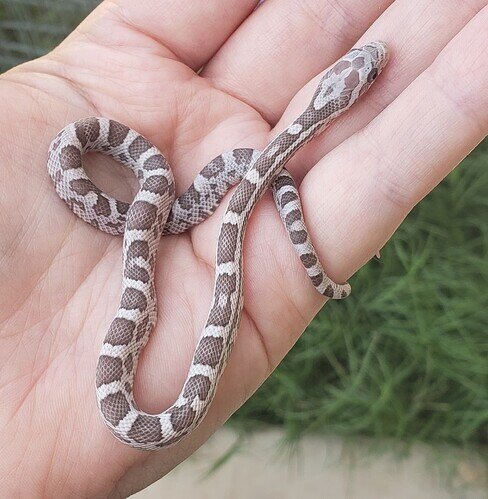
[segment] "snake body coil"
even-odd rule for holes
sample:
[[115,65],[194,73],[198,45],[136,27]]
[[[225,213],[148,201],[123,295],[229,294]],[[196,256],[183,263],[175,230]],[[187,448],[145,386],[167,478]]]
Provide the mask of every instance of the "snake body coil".
[[[243,241],[248,220],[255,206],[268,187],[272,187],[276,204],[292,242],[314,286],[325,296],[336,299],[348,296],[351,287],[333,283],[322,268],[305,226],[297,189],[284,165],[299,149],[350,107],[368,89],[388,60],[384,43],[375,42],[352,50],[330,68],[322,78],[309,105],[299,117],[261,152],[250,149],[236,149],[218,156],[203,169],[188,190],[175,201],[173,173],[161,152],[138,133],[115,121],[103,118],[86,118],[69,125],[56,136],[49,150],[48,169],[58,193],[76,215],[101,230],[114,235],[123,235],[123,288],[120,306],[105,338],[98,361],[96,377],[97,400],[103,419],[118,439],[136,448],[151,450],[174,444],[194,429],[205,415],[213,399],[219,379],[226,365],[239,325],[243,301]],[[224,216],[217,245],[214,293],[208,317],[195,351],[182,391],[173,405],[159,415],[150,415],[138,409],[132,393],[139,355],[156,323],[156,302],[154,275],[157,249],[161,234],[178,234],[200,223],[214,211],[229,188],[238,183]],[[89,151],[101,152],[114,158],[135,172],[141,188],[130,205],[105,194],[92,183],[82,167],[82,155]]]

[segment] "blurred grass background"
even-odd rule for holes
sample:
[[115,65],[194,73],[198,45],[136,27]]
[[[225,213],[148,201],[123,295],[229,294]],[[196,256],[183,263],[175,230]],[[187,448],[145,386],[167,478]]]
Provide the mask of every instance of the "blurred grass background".
[[[372,261],[351,280],[354,292],[352,297],[341,303],[329,303],[316,318],[283,363],[259,391],[238,412],[228,423],[244,433],[262,425],[282,426],[289,443],[310,432],[330,433],[347,437],[365,436],[384,437],[400,442],[450,443],[470,447],[485,447],[488,442],[488,144],[486,140],[425,200],[415,209],[382,252],[381,261]],[[13,66],[43,54],[61,40],[98,2],[94,0],[0,0],[0,70],[4,71]]]

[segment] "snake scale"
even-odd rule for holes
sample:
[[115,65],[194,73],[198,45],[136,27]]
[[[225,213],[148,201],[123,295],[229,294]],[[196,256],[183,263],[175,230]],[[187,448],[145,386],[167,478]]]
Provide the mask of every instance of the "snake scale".
[[[313,284],[320,293],[332,299],[345,298],[350,292],[349,284],[339,285],[328,278],[320,263],[305,226],[297,188],[284,166],[299,149],[349,108],[369,88],[388,60],[386,45],[381,42],[372,42],[360,48],[354,48],[325,72],[307,108],[261,152],[250,149],[237,149],[220,155],[204,167],[188,190],[176,200],[173,176],[168,163],[159,150],[141,135],[124,125],[106,118],[85,118],[67,126],[54,139],[49,150],[48,169],[59,195],[76,215],[101,230],[113,235],[123,235],[123,279],[120,306],[104,340],[96,369],[96,391],[99,408],[104,421],[119,440],[139,449],[150,450],[168,446],[177,442],[195,428],[205,415],[213,399],[219,379],[226,365],[239,326],[243,300],[243,241],[248,220],[255,206],[268,187],[272,187],[275,201],[290,238]],[[178,398],[171,407],[156,415],[147,414],[138,408],[133,395],[133,384],[139,356],[156,322],[156,298],[154,280],[157,249],[161,235],[182,233],[201,222],[212,214],[229,188],[237,184],[224,214],[217,245],[214,292],[209,314],[196,348],[187,377]],[[89,150],[109,155],[131,169],[139,179],[140,189],[130,205],[105,194],[93,184],[83,169],[81,156]]]

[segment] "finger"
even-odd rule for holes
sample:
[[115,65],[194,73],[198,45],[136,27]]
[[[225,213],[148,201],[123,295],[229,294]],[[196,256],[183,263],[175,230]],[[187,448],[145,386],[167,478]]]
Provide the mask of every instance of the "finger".
[[393,0],[379,0],[375,2],[364,0],[310,0],[306,1],[286,0],[269,0],[260,7],[210,61],[202,74],[213,81],[215,86],[250,104],[261,113],[268,122],[275,123],[282,113],[291,98],[301,86],[348,50],[352,44]]
[[[336,121],[332,127],[297,154],[287,167],[297,181],[326,154],[348,137],[366,125],[395,99],[416,77],[432,63],[439,53],[456,34],[487,4],[487,0],[475,0],[463,3],[425,0],[397,0],[373,25],[355,45],[360,45],[364,42],[379,39],[387,41],[391,54],[391,59],[386,69],[365,98],[356,104],[355,108],[343,118]],[[277,134],[291,122],[307,104],[319,79],[315,78],[295,96],[272,134]]]
[[[334,278],[345,279],[361,266],[387,241],[410,210],[448,174],[488,133],[488,95],[486,91],[488,83],[488,54],[485,49],[487,41],[488,7],[484,7],[446,47],[436,59],[398,98],[361,132],[351,137],[328,155],[305,177],[301,190],[308,224],[315,229],[313,235],[318,248],[332,256]],[[325,188],[328,196],[322,195]]]
[[[104,2],[95,12],[79,29],[81,33],[96,37],[102,45],[128,45],[128,37],[133,37],[133,47],[141,47],[140,34],[151,44],[162,50],[162,56],[177,58],[197,71],[218,49],[252,11],[258,0],[207,0],[203,2],[182,2],[174,0],[140,0],[136,2],[129,0],[118,0],[114,2]],[[130,30],[111,29],[111,25],[120,29],[120,25],[126,25]],[[113,39],[117,35],[121,39]]]

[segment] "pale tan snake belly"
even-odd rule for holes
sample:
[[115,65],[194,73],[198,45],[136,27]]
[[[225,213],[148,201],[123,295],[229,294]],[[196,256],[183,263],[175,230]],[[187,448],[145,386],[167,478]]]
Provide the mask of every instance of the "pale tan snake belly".
[[[218,381],[226,365],[239,324],[243,302],[243,265],[242,246],[248,219],[266,189],[272,187],[276,204],[292,242],[314,286],[325,296],[336,299],[349,296],[349,284],[338,285],[328,278],[318,259],[305,226],[297,188],[284,166],[296,151],[345,111],[368,89],[387,62],[387,50],[383,43],[375,42],[352,50],[330,68],[322,78],[310,103],[302,114],[261,152],[250,149],[236,149],[218,156],[203,169],[188,190],[176,200],[172,171],[162,153],[138,133],[119,123],[105,118],[86,118],[67,126],[55,138],[49,150],[48,169],[58,193],[76,215],[101,230],[114,235],[123,235],[123,280],[120,306],[105,338],[97,364],[96,391],[99,408],[103,419],[118,439],[136,448],[151,450],[174,444],[194,429],[205,415],[213,399]],[[195,351],[188,374],[180,394],[171,407],[157,415],[147,414],[138,408],[133,395],[133,385],[139,355],[156,323],[156,301],[154,277],[157,248],[161,235],[182,233],[204,220],[214,211],[229,188],[237,183],[237,187],[231,198],[223,219],[217,246],[214,293],[208,317]],[[140,189],[131,204],[119,201],[100,191],[87,176],[82,165],[82,155],[89,151],[106,153],[134,171],[140,183]]]

